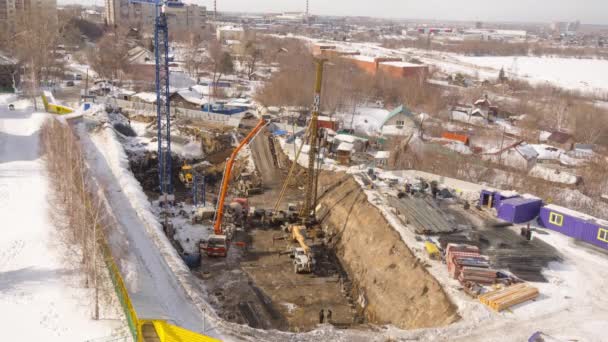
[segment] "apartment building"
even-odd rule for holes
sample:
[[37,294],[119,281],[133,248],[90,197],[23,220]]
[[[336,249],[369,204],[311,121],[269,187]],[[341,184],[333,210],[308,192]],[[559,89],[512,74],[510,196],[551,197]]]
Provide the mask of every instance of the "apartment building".
[[[140,24],[146,29],[153,26],[155,18],[155,9],[154,5],[146,4],[135,4],[129,3],[129,0],[105,0],[105,20],[108,25],[127,25]],[[193,4],[186,4],[183,8],[177,9],[172,9],[168,14],[168,22],[170,29],[177,30],[184,29],[184,30],[200,28],[204,26],[206,21],[207,15],[206,7]]]

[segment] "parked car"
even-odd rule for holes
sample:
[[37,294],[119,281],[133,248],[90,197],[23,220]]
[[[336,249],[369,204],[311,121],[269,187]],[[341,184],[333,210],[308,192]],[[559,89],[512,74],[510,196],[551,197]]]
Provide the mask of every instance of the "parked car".
[[66,84],[67,87],[71,87],[75,86],[75,85],[74,81],[67,81]]

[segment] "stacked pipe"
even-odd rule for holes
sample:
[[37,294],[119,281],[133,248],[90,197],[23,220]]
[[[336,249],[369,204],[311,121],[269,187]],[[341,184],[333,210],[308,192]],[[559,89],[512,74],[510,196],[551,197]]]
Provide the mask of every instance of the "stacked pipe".
[[453,279],[457,279],[463,284],[469,282],[473,282],[483,284],[491,284],[495,283],[497,275],[497,271],[491,268],[487,257],[480,255],[478,247],[464,244],[457,244],[449,243],[446,249],[446,260],[448,267],[448,272]]

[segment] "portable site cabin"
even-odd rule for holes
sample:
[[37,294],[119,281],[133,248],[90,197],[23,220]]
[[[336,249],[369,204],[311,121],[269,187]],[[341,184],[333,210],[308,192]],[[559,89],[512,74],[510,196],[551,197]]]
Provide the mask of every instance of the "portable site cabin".
[[502,191],[486,190],[482,190],[480,196],[480,200],[479,204],[481,207],[496,208],[499,206],[502,201],[507,199],[514,198],[519,196],[516,192],[510,191]]
[[603,220],[566,208],[550,204],[541,208],[539,218],[540,224],[545,228],[560,232],[566,235],[595,245],[604,249],[608,249],[608,221]]
[[351,159],[351,155],[354,148],[353,144],[345,142],[341,142],[337,149],[336,156],[337,161],[341,165],[350,165]]
[[530,221],[538,216],[542,204],[542,200],[538,198],[528,197],[514,197],[507,199],[501,200],[497,207],[497,217],[508,222],[515,223],[522,223]]

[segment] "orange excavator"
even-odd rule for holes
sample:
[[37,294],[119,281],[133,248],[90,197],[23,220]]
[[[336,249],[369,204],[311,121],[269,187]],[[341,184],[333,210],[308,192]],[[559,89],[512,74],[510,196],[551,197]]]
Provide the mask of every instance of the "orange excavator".
[[260,131],[266,124],[266,120],[262,118],[258,123],[239,145],[235,148],[227,162],[221,186],[219,198],[216,211],[216,216],[214,224],[214,234],[210,235],[208,241],[200,248],[204,250],[208,256],[219,256],[226,257],[228,249],[228,239],[222,229],[222,221],[224,214],[224,205],[231,176],[232,169],[237,156],[240,151],[244,146],[248,145],[251,141]]

